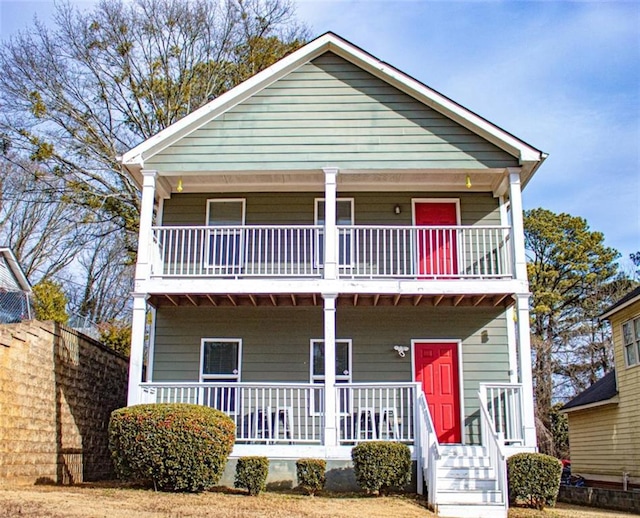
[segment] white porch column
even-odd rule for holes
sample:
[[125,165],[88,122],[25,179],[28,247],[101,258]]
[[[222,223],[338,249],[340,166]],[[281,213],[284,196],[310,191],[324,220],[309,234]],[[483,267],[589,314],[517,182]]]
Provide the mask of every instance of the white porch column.
[[519,350],[519,380],[522,385],[522,404],[523,402],[522,414],[525,446],[537,447],[537,443],[535,425],[535,410],[533,390],[531,350],[530,333],[529,308],[529,294],[518,294],[516,298],[517,330]]
[[527,275],[524,236],[523,209],[521,189],[520,168],[509,168],[509,194],[511,214],[513,258],[515,278],[519,280],[527,280]]
[[337,446],[338,442],[337,428],[336,401],[337,400],[335,388],[336,352],[335,339],[336,341],[336,294],[324,294],[324,369],[325,377],[324,418],[324,429],[325,447]]
[[133,307],[130,356],[129,368],[128,391],[128,406],[134,405],[140,403],[139,397],[140,393],[139,385],[142,380],[146,315],[146,294],[134,293],[133,298]]
[[151,230],[153,223],[153,213],[157,171],[149,170],[142,170],[143,181],[139,228],[138,247],[137,259],[135,277],[136,282],[141,281],[148,280],[151,272],[151,257],[150,248],[152,243]]
[[325,215],[324,238],[324,279],[336,279],[338,270],[338,239],[336,223],[337,217],[336,218],[337,180],[338,168],[332,167],[323,168],[325,176]]
[[150,249],[152,242],[151,230],[153,222],[154,203],[157,171],[149,170],[142,170],[143,180],[139,227],[138,248],[135,276],[135,284],[133,300],[132,331],[129,370],[128,393],[128,406],[139,404],[139,385],[142,380],[144,353],[144,344],[146,320],[146,294],[140,291],[140,283],[149,280],[151,272],[151,256]]

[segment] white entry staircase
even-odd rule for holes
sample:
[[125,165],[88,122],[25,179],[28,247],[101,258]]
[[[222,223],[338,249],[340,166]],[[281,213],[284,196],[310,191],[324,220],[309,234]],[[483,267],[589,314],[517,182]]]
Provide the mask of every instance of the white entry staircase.
[[424,481],[427,487],[429,505],[439,516],[461,518],[507,518],[508,510],[508,501],[506,471],[506,461],[501,436],[495,432],[483,395],[479,393],[480,401],[483,445],[475,446],[439,444],[424,394],[419,397],[420,429],[420,458],[419,485]]
[[462,518],[480,518],[485,517],[500,518],[508,516],[503,493],[500,489],[497,474],[490,457],[483,446],[441,445],[441,456],[436,465],[437,486],[435,498],[436,502],[435,508],[439,516]]

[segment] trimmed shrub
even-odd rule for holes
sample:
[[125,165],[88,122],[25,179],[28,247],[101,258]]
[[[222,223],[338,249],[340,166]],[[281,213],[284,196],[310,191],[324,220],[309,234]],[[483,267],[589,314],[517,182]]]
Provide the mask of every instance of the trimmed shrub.
[[299,459],[296,463],[297,477],[299,485],[310,495],[312,496],[318,491],[323,489],[326,479],[326,461],[322,459],[305,458],[307,459]]
[[509,500],[512,505],[520,504],[541,510],[546,506],[554,506],[558,494],[562,469],[562,464],[558,459],[544,454],[536,453],[519,453],[507,458],[507,471],[509,491]]
[[411,479],[411,462],[410,451],[407,445],[401,443],[373,441],[360,444],[354,447],[351,454],[354,465],[354,469],[356,480],[359,486],[369,492],[380,494],[392,487],[403,488]]
[[269,461],[267,457],[257,456],[247,456],[238,458],[235,474],[234,487],[248,490],[249,495],[253,496],[257,495],[266,488],[266,480],[269,468]]
[[232,420],[222,412],[203,406],[187,404],[146,404],[118,409],[112,412],[109,427],[109,445],[117,476],[122,479],[150,483],[157,489],[168,491],[198,492],[211,488],[219,481],[235,441],[235,426]]

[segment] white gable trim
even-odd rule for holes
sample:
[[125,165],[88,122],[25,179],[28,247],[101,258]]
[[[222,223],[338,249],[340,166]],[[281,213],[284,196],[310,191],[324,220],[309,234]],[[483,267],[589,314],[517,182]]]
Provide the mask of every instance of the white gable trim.
[[10,269],[18,283],[24,292],[32,292],[31,286],[24,272],[18,262],[16,258],[11,249],[7,248],[0,248],[0,252],[4,257]]
[[521,165],[529,164],[532,173],[547,155],[527,144],[504,130],[402,72],[376,58],[333,33],[326,33],[319,37],[207,104],[188,115],[126,153],[121,157],[121,162],[131,172],[144,167],[144,161],[212,120],[299,67],[328,51],[332,52],[395,87],[482,137],[518,159]]

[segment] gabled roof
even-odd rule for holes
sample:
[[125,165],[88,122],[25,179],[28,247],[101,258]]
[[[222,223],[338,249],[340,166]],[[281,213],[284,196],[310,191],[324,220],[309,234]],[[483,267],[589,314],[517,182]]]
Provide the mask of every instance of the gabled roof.
[[523,168],[522,179],[524,185],[547,155],[471,111],[388,64],[383,62],[356,46],[333,33],[327,32],[249,79],[188,115],[126,153],[121,158],[122,165],[131,173],[135,180],[141,183],[140,169],[144,168],[145,161],[207,123],[301,66],[327,52],[332,52],[400,90],[485,139],[504,151],[517,158]]
[[602,378],[571,400],[561,408],[562,412],[574,411],[617,402],[614,398],[618,395],[615,372],[615,369],[608,373]]
[[634,303],[635,302],[640,301],[640,286],[623,297],[618,301],[605,310],[599,318],[602,319],[606,319],[617,312]]
[[0,253],[5,259],[12,273],[23,291],[31,292],[31,286],[16,258],[11,249],[4,247],[0,247]]

